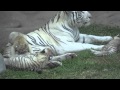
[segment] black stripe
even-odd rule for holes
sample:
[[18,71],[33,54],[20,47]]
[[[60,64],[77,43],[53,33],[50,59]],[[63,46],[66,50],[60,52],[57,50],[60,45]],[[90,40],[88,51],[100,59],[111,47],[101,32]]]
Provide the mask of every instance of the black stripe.
[[[50,31],[49,23],[45,24],[44,28],[40,28],[45,32],[47,33],[45,34],[48,34],[50,36],[58,43],[58,41],[62,42],[60,39],[53,35]],[[39,30],[40,30],[40,29],[39,28]],[[43,38],[43,40],[44,40],[44,39]]]
[[53,24],[56,16],[56,15],[51,19],[50,20]]
[[[31,40],[35,45],[39,45],[36,43],[36,41],[33,36],[27,35],[30,40],[31,38]],[[29,40],[28,43],[30,43]],[[32,45],[33,45],[33,44],[32,43]]]
[[79,38],[74,42],[78,42],[80,38]]
[[55,36],[50,32],[49,27],[49,23],[45,26],[49,28],[47,29],[46,27],[47,32],[45,33],[48,34],[50,36],[58,43],[59,40],[60,42],[60,39]]
[[[42,40],[40,39],[40,37],[37,36],[38,38],[41,41],[41,43],[39,42],[41,45],[45,45]],[[45,42],[45,41],[44,41]],[[42,44],[41,44],[42,43]]]
[[[44,40],[42,42],[44,46],[47,45],[47,44],[43,38],[39,35],[39,36],[41,39],[39,40]],[[37,34],[37,33],[36,32],[36,34]]]
[[23,61],[24,65],[23,63],[25,69],[26,67],[26,62],[24,57],[23,59],[24,63]]
[[85,37],[83,35],[83,43],[85,43]]
[[[28,57],[30,61],[28,62],[32,62],[33,57],[29,56],[31,57]],[[32,69],[30,68],[32,67],[31,63],[28,63],[28,68]]]
[[57,55],[57,52],[54,46],[48,43],[51,49],[56,52]]
[[42,29],[41,27],[38,31],[42,30],[43,31],[46,33],[48,33],[46,29],[45,30],[43,26]]
[[23,57],[21,57],[22,66],[23,68]]
[[[50,36],[56,41],[53,36],[50,32],[49,30],[49,33],[46,31],[43,31],[47,33],[45,34],[48,34]],[[43,41],[44,41],[44,45],[48,45],[41,36],[37,33],[35,34],[38,34]],[[47,25],[45,26],[47,27]],[[47,30],[47,28],[45,29]]]
[[73,21],[75,24],[75,18],[74,20],[75,16],[74,13],[72,13],[73,17]]
[[58,14],[57,21],[55,22],[58,22],[60,18],[60,14]]
[[49,22],[47,22],[48,31],[50,29],[49,26]]
[[35,51],[41,51],[39,50],[32,50]]
[[[26,58],[29,58],[29,56],[26,57],[26,58],[24,58],[24,61],[25,61],[25,68],[28,69],[29,66],[28,66],[28,62],[27,61],[29,61],[29,60],[25,60]],[[28,67],[27,66],[28,66]]]
[[33,36],[27,35],[35,45],[39,45],[36,41],[36,40]]
[[27,35],[32,41],[33,39],[30,35]]
[[34,60],[32,56],[30,58],[32,59],[31,63],[32,62],[34,68],[38,67],[36,62]]
[[67,30],[73,34],[74,33],[73,30],[72,30],[68,28],[64,25],[61,26],[66,30]]
[[19,68],[21,67],[21,63],[20,56],[18,58],[20,67]]
[[79,13],[75,12],[76,16],[76,20],[78,18],[78,14]]
[[32,44],[31,44],[27,39],[27,43],[31,45],[34,45]]

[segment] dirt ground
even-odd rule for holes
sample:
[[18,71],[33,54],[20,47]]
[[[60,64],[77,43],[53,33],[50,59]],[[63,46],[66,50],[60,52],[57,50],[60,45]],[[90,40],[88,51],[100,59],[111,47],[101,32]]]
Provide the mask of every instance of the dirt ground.
[[[58,11],[0,11],[0,33],[1,31],[0,36],[0,44],[1,48],[5,46],[4,45],[8,42],[8,36],[10,32],[14,31],[18,31],[24,33],[26,33],[34,30],[37,29],[43,25],[48,21],[49,21],[49,19],[55,15]],[[120,11],[90,11],[90,13],[91,13],[93,17],[92,18],[92,23],[102,24],[107,25],[116,26],[120,26]]]

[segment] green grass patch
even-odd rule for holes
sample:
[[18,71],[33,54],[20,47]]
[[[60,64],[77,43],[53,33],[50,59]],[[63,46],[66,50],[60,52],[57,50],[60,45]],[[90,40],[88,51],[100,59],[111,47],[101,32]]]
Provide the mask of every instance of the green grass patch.
[[[1,74],[0,77],[2,79],[120,79],[120,53],[115,54],[107,56],[101,57],[97,57],[94,55],[88,50],[84,51],[77,53],[78,57],[74,58],[75,59],[63,61],[63,66],[52,69],[46,70],[41,74],[40,74],[36,72],[26,71],[7,69],[7,71]],[[84,27],[80,28],[80,32],[82,33],[98,35],[108,35],[114,36],[118,34],[120,34],[120,28],[118,27],[113,27],[101,25],[95,25],[95,24],[88,27]]]

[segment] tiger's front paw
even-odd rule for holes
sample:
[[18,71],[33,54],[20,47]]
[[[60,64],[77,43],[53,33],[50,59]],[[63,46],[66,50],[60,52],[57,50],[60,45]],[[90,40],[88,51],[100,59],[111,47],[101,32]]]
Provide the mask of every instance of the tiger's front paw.
[[72,59],[78,56],[74,53],[67,53],[65,57],[67,58],[65,59]]
[[60,66],[62,66],[62,62],[56,61],[51,61],[46,65],[50,68],[54,68]]
[[90,49],[90,50],[94,55],[96,51],[95,49]]
[[105,42],[108,42],[114,39],[113,38],[112,36],[106,36],[106,38]]

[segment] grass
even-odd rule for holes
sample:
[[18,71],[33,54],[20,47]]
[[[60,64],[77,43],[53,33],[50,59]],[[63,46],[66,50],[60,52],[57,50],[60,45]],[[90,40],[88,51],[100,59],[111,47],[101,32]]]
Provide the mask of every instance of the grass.
[[[109,56],[99,57],[94,56],[89,50],[85,50],[87,51],[83,51],[76,54],[78,54],[78,57],[74,58],[75,59],[65,61],[63,62],[63,66],[52,69],[47,70],[40,74],[36,72],[27,71],[13,70],[7,69],[7,71],[1,74],[0,77],[2,79],[120,79],[120,53],[114,54]],[[113,27],[101,25],[92,25],[88,27],[82,27],[80,31],[82,33],[98,35],[107,35],[116,36],[114,35],[120,34],[120,28],[118,27]],[[2,53],[2,50],[1,51]]]

